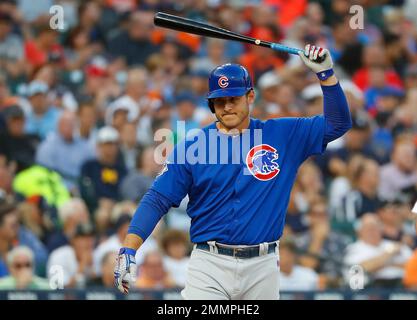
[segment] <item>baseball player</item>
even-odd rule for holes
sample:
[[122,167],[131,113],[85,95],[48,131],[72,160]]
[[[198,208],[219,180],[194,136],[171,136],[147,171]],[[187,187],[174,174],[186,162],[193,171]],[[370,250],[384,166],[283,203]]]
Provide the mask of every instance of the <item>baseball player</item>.
[[[329,142],[343,135],[352,125],[347,101],[334,73],[332,59],[327,49],[308,45],[299,57],[318,76],[324,96],[324,114],[309,118],[284,118],[261,121],[250,117],[250,105],[254,102],[255,96],[251,80],[246,69],[242,65],[226,64],[215,68],[209,76],[209,107],[218,120],[202,130],[198,138],[206,136],[212,129],[223,144],[203,143],[196,148],[195,144],[202,140],[184,141],[176,146],[160,174],[142,200],[131,222],[128,233],[119,254],[115,271],[115,286],[122,292],[127,293],[135,280],[136,271],[135,258],[136,251],[151,233],[159,220],[172,206],[176,207],[188,193],[189,199],[187,212],[191,219],[190,236],[194,246],[189,263],[186,284],[182,292],[183,299],[212,300],[259,299],[279,299],[279,258],[278,243],[283,231],[287,206],[298,168],[310,155],[322,153]],[[226,143],[227,160],[236,157],[235,150],[230,145],[250,135],[250,150],[244,155],[239,152],[238,161],[223,163],[208,161],[211,155],[217,155]],[[190,163],[189,159],[178,161],[181,153],[175,152],[184,147],[186,155],[191,148],[202,152],[205,161]],[[262,142],[256,141],[254,134],[257,128],[262,131]],[[320,63],[314,61],[325,55],[325,59]]]
[[412,211],[415,215],[415,224],[416,234],[417,232],[417,200],[416,203],[415,202],[413,209],[412,207]]

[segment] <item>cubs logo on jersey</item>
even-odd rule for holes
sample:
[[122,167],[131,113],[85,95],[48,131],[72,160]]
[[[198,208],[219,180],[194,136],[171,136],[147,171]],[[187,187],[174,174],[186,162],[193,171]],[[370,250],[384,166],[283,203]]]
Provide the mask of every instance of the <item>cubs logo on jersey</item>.
[[262,144],[253,147],[248,153],[246,157],[246,163],[247,167],[252,175],[259,180],[266,181],[274,178],[280,171],[279,165],[276,162],[279,156],[277,150],[271,146],[267,144]]

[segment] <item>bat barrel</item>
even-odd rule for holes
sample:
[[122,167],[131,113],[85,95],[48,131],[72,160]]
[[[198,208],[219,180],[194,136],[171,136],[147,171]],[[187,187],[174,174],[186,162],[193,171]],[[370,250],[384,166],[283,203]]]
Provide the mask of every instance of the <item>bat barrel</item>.
[[[224,29],[201,22],[161,12],[157,12],[154,17],[154,24],[158,26],[202,36],[217,38],[225,40],[239,41],[272,49],[276,51],[285,52],[291,54],[297,55],[303,50],[282,45],[278,43],[272,43],[261,39],[257,39]],[[323,57],[318,59],[323,61]]]

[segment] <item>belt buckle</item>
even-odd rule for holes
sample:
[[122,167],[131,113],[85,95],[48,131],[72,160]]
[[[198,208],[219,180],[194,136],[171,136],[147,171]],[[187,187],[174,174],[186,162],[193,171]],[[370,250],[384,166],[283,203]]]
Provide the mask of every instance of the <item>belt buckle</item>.
[[233,257],[235,258],[238,252],[244,251],[243,250],[243,248],[233,248]]

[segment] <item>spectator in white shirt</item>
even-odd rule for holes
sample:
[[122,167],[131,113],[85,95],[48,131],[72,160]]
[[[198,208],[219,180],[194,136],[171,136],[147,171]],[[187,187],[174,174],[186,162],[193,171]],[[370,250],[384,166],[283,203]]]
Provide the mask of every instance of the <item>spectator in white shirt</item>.
[[[404,274],[404,264],[410,257],[412,253],[411,249],[405,245],[398,242],[383,239],[383,227],[382,223],[377,215],[372,213],[366,213],[360,220],[357,226],[357,232],[358,240],[347,247],[345,258],[344,260],[346,267],[350,268],[354,266],[358,266],[362,268],[365,274],[364,285],[368,287],[390,287],[401,286],[401,282]],[[349,283],[348,276],[345,280]],[[346,271],[346,276],[349,274]]]
[[76,231],[70,241],[70,245],[63,246],[53,251],[50,256],[48,262],[48,278],[53,279],[57,276],[55,275],[62,270],[64,288],[85,288],[86,282],[95,277],[93,270],[94,230],[90,224],[81,224],[77,226]]
[[147,110],[141,110],[142,99],[146,98],[147,93],[148,75],[146,69],[142,68],[133,68],[128,71],[125,88],[125,94],[120,97],[113,102],[108,108],[116,109],[122,105],[128,112],[129,117],[127,121],[137,121],[140,115],[141,115]]
[[379,196],[385,200],[393,200],[400,193],[402,189],[413,186],[417,183],[417,174],[415,168],[417,162],[416,155],[416,148],[414,144],[411,140],[401,139],[396,142],[392,154],[390,163],[385,165],[381,169],[379,191]]
[[58,213],[59,219],[62,225],[62,230],[58,230],[51,234],[47,239],[46,243],[48,251],[51,252],[61,246],[68,245],[70,240],[75,233],[76,229],[79,224],[86,223],[90,222],[90,217],[88,209],[84,201],[80,198],[76,198],[74,197],[69,200],[63,205],[59,208]]
[[280,242],[280,261],[278,262],[280,266],[280,290],[285,291],[306,291],[317,290],[319,285],[319,277],[317,273],[312,269],[298,265],[297,262],[296,248],[293,242],[289,240],[285,240]]
[[187,234],[183,231],[172,229],[166,231],[163,236],[161,240],[161,246],[164,252],[163,262],[166,270],[171,274],[173,279],[175,283],[178,287],[185,287],[187,269],[189,260],[188,254],[190,245]]

